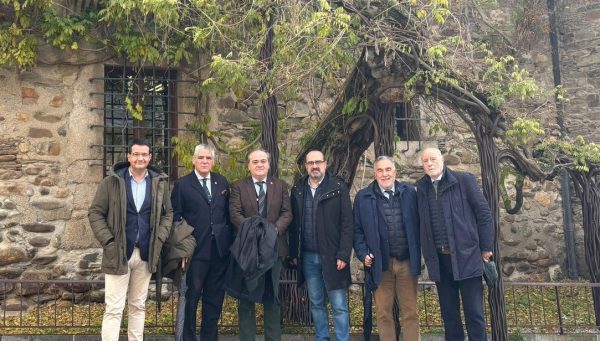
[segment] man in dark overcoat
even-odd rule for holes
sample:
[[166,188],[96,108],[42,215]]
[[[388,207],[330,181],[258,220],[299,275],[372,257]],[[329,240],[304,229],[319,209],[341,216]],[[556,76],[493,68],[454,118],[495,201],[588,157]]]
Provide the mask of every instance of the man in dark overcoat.
[[311,151],[306,155],[305,166],[308,174],[301,178],[293,187],[291,193],[292,209],[294,218],[290,230],[290,256],[299,267],[298,274],[299,286],[306,282],[317,340],[329,340],[329,321],[326,303],[326,296],[332,306],[335,341],[349,340],[349,315],[347,299],[347,289],[351,282],[349,264],[352,250],[353,228],[351,204],[348,189],[342,179],[331,175],[326,170],[327,166],[323,153],[319,151]]
[[[276,227],[278,236],[277,242],[278,246],[278,258],[274,265],[265,277],[265,292],[262,302],[264,310],[264,326],[265,340],[269,341],[276,340],[281,340],[280,305],[278,292],[280,275],[284,259],[288,254],[288,235],[287,230],[292,218],[288,186],[285,182],[275,177],[268,175],[270,167],[270,154],[262,149],[258,149],[251,152],[248,156],[248,167],[251,176],[238,181],[232,185],[230,199],[230,218],[236,232],[238,233],[243,220],[255,216],[261,216]],[[238,314],[240,333],[239,337],[241,341],[254,341],[256,337],[256,322],[255,303],[245,299],[239,299]]]
[[490,209],[488,203],[478,185],[475,177],[471,173],[453,171],[446,167],[440,150],[435,148],[426,148],[420,156],[426,175],[416,182],[421,231],[421,242],[423,255],[430,279],[436,283],[445,332],[445,339],[451,341],[465,340],[460,310],[462,301],[468,338],[479,341],[487,340],[486,331],[486,324],[483,312],[483,285],[482,281],[483,263],[489,261],[492,254],[494,237]]
[[354,246],[357,257],[363,262],[366,269],[370,268],[372,279],[377,288],[374,293],[377,315],[377,323],[380,340],[395,340],[396,334],[393,307],[395,299],[400,309],[403,340],[416,341],[420,340],[419,327],[419,318],[417,308],[417,282],[421,269],[421,257],[419,237],[419,220],[415,187],[396,180],[396,170],[393,158],[379,155],[374,164],[375,181],[357,193],[354,203]]
[[200,144],[195,147],[193,159],[194,170],[189,174],[176,181],[172,194],[172,201],[175,222],[184,218],[194,229],[193,234],[197,243],[186,276],[187,290],[185,294],[186,299],[183,338],[187,341],[196,340],[196,330],[197,308],[200,298],[202,299],[202,317],[200,335],[200,340],[218,340],[218,322],[221,312],[225,293],[224,282],[229,259],[229,250],[233,237],[233,232],[229,223],[228,208],[229,184],[225,177],[212,171],[216,156],[216,151],[211,145]]

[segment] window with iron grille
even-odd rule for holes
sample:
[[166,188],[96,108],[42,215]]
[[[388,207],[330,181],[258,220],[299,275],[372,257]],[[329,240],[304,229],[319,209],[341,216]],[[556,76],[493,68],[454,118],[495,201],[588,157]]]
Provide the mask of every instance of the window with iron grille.
[[[126,160],[127,147],[130,141],[135,138],[142,138],[150,142],[152,155],[152,164],[171,176],[175,178],[177,171],[176,161],[172,154],[172,148],[171,137],[176,131],[177,122],[176,117],[177,112],[176,89],[176,71],[167,69],[147,68],[136,69],[128,67],[106,65],[104,73],[104,105],[103,109],[104,115],[103,126],[104,130],[103,155],[104,176],[115,163]],[[126,101],[130,101],[134,107],[140,105],[142,120],[135,119],[132,114],[127,108]]]
[[411,103],[397,103],[395,110],[394,115],[396,126],[396,135],[403,141],[421,141],[421,119],[418,110],[413,110]]

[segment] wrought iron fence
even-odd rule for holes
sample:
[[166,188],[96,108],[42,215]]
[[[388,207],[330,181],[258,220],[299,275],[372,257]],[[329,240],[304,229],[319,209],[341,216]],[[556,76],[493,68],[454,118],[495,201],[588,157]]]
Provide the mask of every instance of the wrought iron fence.
[[[102,321],[104,281],[99,280],[26,280],[0,279],[0,334],[91,334],[99,333]],[[600,287],[600,284],[582,283],[557,283],[505,282],[505,297],[507,318],[509,329],[537,333],[598,333],[600,326],[596,326],[591,292],[593,287]],[[285,331],[291,333],[306,332],[311,326],[311,321],[307,296],[304,288],[297,288],[294,276],[284,276],[281,282],[282,308],[282,324]],[[178,294],[171,282],[166,282],[161,289],[162,309],[157,310],[155,285],[151,285],[146,318],[146,329],[147,333],[173,334]],[[434,282],[419,282],[418,306],[422,333],[439,332],[443,330]],[[352,332],[360,332],[362,328],[364,287],[362,282],[355,282],[349,290]],[[227,296],[220,322],[220,333],[227,334],[237,332],[237,309],[235,300]],[[126,310],[123,320],[125,326],[127,319]],[[489,312],[486,305],[486,313],[489,323]],[[260,307],[257,311],[260,320]]]

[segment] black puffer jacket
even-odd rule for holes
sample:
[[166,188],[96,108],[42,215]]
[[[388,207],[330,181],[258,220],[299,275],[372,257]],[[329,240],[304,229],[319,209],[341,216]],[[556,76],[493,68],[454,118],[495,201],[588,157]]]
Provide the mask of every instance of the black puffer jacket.
[[[226,280],[226,290],[230,296],[240,299],[246,299],[253,302],[262,302],[265,286],[265,275],[274,265],[278,259],[277,230],[275,225],[270,223],[265,219],[259,216],[253,216],[242,221],[239,231],[230,249],[231,253],[231,258]],[[274,280],[273,289],[279,284]]]

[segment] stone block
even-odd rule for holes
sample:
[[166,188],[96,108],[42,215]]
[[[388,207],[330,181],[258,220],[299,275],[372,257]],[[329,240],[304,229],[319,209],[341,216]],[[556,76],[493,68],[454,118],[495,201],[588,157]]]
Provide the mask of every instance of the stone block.
[[34,88],[28,87],[21,87],[21,98],[24,99],[28,98],[32,98],[37,100],[39,97],[38,93],[37,92]]
[[59,187],[61,188],[57,188],[57,189],[54,196],[57,198],[66,198],[70,195],[70,191],[69,189],[64,187]]
[[22,177],[22,172],[11,170],[0,170],[0,180],[14,180],[18,179]]
[[4,266],[17,263],[23,262],[28,260],[27,252],[24,249],[17,247],[12,246],[10,247],[0,249],[0,266]]
[[43,250],[35,255],[33,259],[31,261],[32,264],[42,265],[46,265],[52,263],[56,261],[58,257],[55,249],[49,251],[47,250]]
[[0,162],[8,162],[15,161],[17,159],[16,155],[10,154],[6,155],[0,155]]
[[25,270],[25,265],[20,266],[18,265],[14,265],[10,266],[2,266],[0,269],[0,277],[5,278],[12,279],[19,278],[21,275]]
[[29,306],[26,301],[22,298],[20,298],[13,297],[5,300],[2,305],[2,309],[5,311],[26,311],[30,307]]
[[55,294],[51,294],[41,293],[42,294],[32,296],[30,299],[34,302],[40,305],[51,301],[55,301],[59,299],[59,295]]
[[541,206],[546,207],[550,206],[553,202],[552,198],[548,193],[542,192],[536,192],[534,196],[534,200],[541,205]]
[[444,156],[444,162],[446,165],[453,166],[458,165],[462,162],[461,161],[460,157],[458,157],[455,155],[449,154]]
[[48,199],[43,199],[39,198],[32,201],[31,204],[34,207],[38,209],[48,211],[55,210],[60,208],[65,207],[66,203],[62,200]]
[[64,96],[60,95],[62,96],[54,96],[50,102],[49,101],[49,106],[56,108],[59,108],[63,106],[64,102]]
[[29,240],[29,244],[35,247],[45,247],[49,245],[50,243],[50,239],[41,236],[38,236],[34,237]]
[[41,165],[30,165],[25,168],[25,173],[28,175],[37,175],[41,173],[42,171],[46,169],[46,167]]
[[25,154],[25,153],[29,152],[30,148],[29,144],[25,143],[20,143],[18,146],[18,148],[19,152]]
[[244,112],[240,110],[231,108],[227,110],[219,116],[219,118],[221,122],[227,122],[236,124],[237,123],[244,123],[248,121],[249,119],[248,115]]
[[60,155],[61,151],[61,146],[60,142],[56,141],[51,143],[50,144],[48,150],[48,155],[52,156],[56,156]]
[[100,245],[96,239],[90,227],[86,217],[81,219],[72,219],[66,222],[65,229],[62,238],[62,243],[61,248],[68,251],[73,250],[96,248],[100,247]]
[[45,270],[26,270],[21,276],[21,280],[32,281],[29,283],[23,283],[21,286],[21,292],[24,296],[37,294],[46,292],[48,287],[51,286],[47,283],[43,283],[53,278],[51,271]]
[[294,102],[288,102],[286,108],[286,115],[290,117],[301,118],[305,118],[310,116],[310,109],[306,103],[293,101]]
[[50,130],[42,128],[29,128],[29,131],[28,136],[32,138],[49,138],[53,136],[52,132]]
[[7,199],[2,203],[2,207],[9,210],[13,210],[17,208],[16,204],[12,201],[8,199]]
[[37,233],[50,233],[55,231],[55,225],[39,223],[33,223],[29,224],[23,224],[21,225],[24,230],[28,232]]
[[29,121],[30,117],[30,115],[29,114],[20,112],[16,114],[16,119],[20,121],[25,122]]
[[49,114],[42,112],[38,112],[34,114],[34,118],[39,121],[47,123],[54,123],[59,122],[62,118],[61,116],[53,114]]

